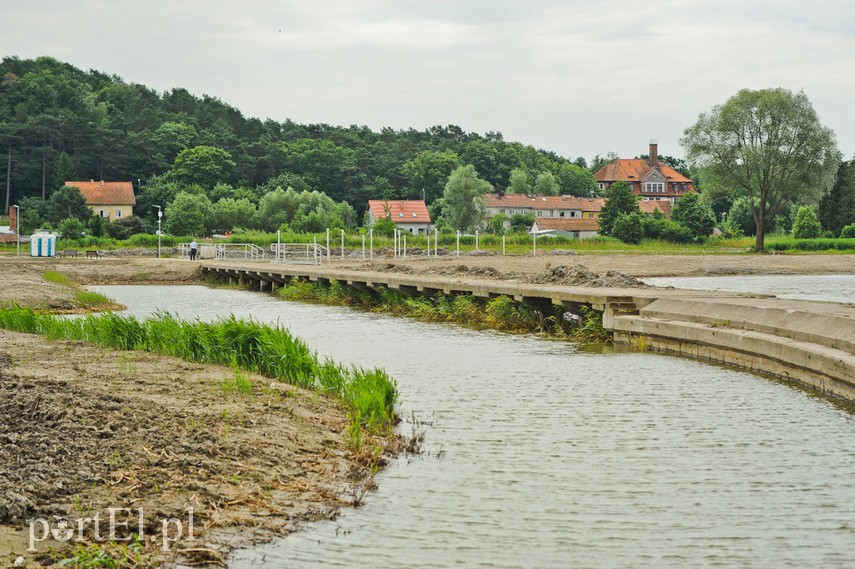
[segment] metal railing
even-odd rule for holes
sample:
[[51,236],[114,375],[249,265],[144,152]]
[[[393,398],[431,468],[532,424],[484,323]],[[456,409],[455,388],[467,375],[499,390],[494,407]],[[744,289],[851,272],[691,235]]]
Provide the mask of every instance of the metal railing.
[[271,259],[274,262],[296,264],[308,264],[319,265],[330,259],[330,253],[327,247],[314,243],[273,243],[270,245]]
[[[199,245],[198,252],[198,259],[219,259],[256,261],[266,259],[266,252],[262,247],[249,243],[204,243]],[[181,258],[189,258],[190,250],[190,243],[180,243],[178,246],[178,253]]]

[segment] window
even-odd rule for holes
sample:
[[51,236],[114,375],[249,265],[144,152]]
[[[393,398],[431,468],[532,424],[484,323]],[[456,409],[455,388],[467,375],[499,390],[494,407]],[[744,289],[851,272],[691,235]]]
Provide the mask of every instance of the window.
[[542,217],[543,212],[541,211],[537,211],[537,217]]
[[646,185],[646,191],[649,193],[664,193],[664,183],[660,182],[648,182]]
[[565,212],[564,211],[560,211],[559,213],[559,217],[563,217],[565,216]]
[[101,209],[99,211],[99,216],[103,218],[104,216],[105,218],[105,210]]
[[589,219],[593,219],[594,218],[594,214],[593,213],[589,213],[588,216]]
[[118,218],[122,217],[122,211],[121,209],[117,209],[115,213],[115,217]]

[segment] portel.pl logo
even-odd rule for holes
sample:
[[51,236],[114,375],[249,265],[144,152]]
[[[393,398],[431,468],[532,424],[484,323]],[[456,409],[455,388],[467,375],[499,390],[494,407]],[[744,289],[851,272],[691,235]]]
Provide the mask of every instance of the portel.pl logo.
[[[162,518],[156,527],[160,527],[160,532],[147,536],[145,532],[145,516],[143,508],[132,509],[126,508],[106,508],[107,514],[105,521],[101,519],[101,514],[97,513],[90,517],[71,518],[57,517],[52,520],[44,518],[29,518],[29,552],[37,551],[36,544],[51,538],[59,542],[81,541],[88,540],[118,542],[128,542],[134,540],[137,536],[141,539],[160,544],[162,551],[169,551],[172,544],[183,538],[192,541],[196,539],[193,532],[193,507],[185,509],[186,520],[175,518]],[[106,528],[102,528],[102,524],[106,524]],[[106,529],[106,533],[102,533],[102,529]]]

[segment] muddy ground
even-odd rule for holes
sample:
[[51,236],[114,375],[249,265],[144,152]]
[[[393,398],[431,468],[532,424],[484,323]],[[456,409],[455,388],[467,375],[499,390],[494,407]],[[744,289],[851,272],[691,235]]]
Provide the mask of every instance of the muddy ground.
[[[132,515],[118,511],[119,522],[129,517],[131,527],[136,527],[142,510],[148,563],[179,560],[220,565],[229,549],[293,531],[301,521],[334,516],[340,507],[353,503],[370,481],[365,476],[366,456],[345,450],[346,412],[336,400],[226,367],[196,364],[148,353],[113,351],[78,342],[50,341],[38,336],[0,330],[0,567],[10,566],[23,555],[29,568],[50,562],[45,552],[72,544],[51,538],[37,544],[38,553],[29,552],[29,518],[44,518],[52,531],[85,523],[84,539],[95,544],[94,523],[77,521],[99,515],[101,536],[107,533],[110,508],[131,509]],[[87,283],[189,282],[198,279],[198,267],[186,261],[149,259],[78,261],[0,260],[0,270],[5,282],[0,301],[66,308],[73,300],[61,286],[50,285],[39,278],[47,267]],[[183,539],[162,551],[163,519],[183,520]],[[187,541],[188,508],[192,508],[195,541]],[[44,535],[41,524],[34,525],[36,538]],[[251,387],[243,390],[236,387],[245,379]],[[170,524],[170,539],[176,535],[176,525]],[[379,442],[392,446],[398,441],[390,439]]]

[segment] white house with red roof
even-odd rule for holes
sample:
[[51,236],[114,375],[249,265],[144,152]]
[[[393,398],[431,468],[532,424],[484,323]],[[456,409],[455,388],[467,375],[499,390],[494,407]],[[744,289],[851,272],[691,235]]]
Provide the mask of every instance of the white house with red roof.
[[597,171],[594,175],[600,189],[606,191],[615,183],[621,181],[628,182],[633,192],[641,197],[643,201],[668,201],[672,203],[680,197],[689,193],[696,193],[691,180],[678,172],[673,168],[662,163],[658,156],[658,144],[653,140],[649,145],[649,154],[648,159],[616,159]]
[[135,199],[132,182],[110,182],[89,180],[91,181],[66,181],[64,185],[78,188],[85,200],[88,207],[96,214],[109,220],[113,220],[132,216]]
[[379,220],[386,218],[391,219],[398,228],[409,232],[415,235],[428,233],[431,226],[431,219],[424,200],[369,200],[368,205],[369,222],[371,226]]

